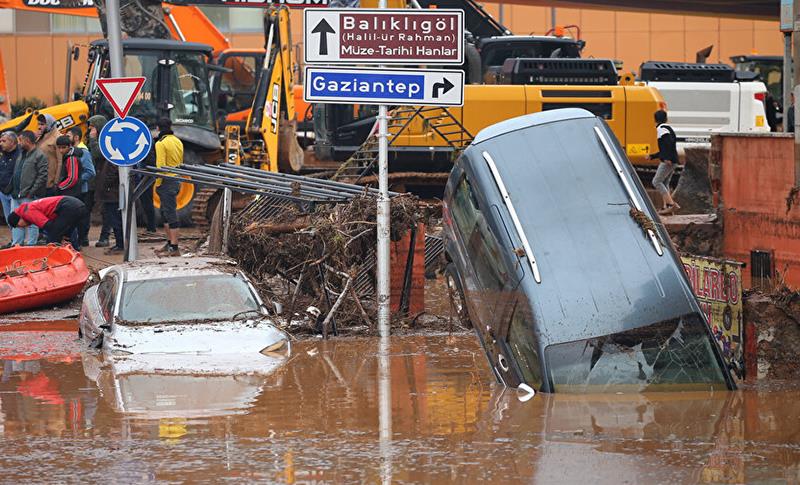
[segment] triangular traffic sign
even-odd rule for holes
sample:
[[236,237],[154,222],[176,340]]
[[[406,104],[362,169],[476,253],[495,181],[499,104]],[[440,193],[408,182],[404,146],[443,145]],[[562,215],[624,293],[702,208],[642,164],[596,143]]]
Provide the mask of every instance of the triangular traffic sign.
[[128,77],[124,78],[112,78],[98,79],[97,84],[101,91],[109,102],[114,110],[120,118],[125,118],[139,92],[147,79],[144,77]]

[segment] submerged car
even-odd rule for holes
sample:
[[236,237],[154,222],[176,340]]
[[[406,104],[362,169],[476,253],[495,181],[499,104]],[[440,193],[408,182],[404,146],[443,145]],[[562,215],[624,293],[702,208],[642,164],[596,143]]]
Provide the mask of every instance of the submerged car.
[[723,389],[735,386],[691,289],[679,259],[645,191],[615,137],[604,121],[583,109],[561,109],[513,118],[482,130],[457,161],[447,183],[444,199],[445,248],[448,259],[447,279],[474,326],[498,381],[508,386],[550,392],[586,392]]
[[270,355],[290,352],[288,336],[270,322],[266,308],[254,287],[243,272],[232,261],[214,258],[182,258],[178,257],[121,264],[103,270],[99,284],[86,291],[79,319],[79,335],[91,345],[115,355],[181,353],[225,355],[250,353]]

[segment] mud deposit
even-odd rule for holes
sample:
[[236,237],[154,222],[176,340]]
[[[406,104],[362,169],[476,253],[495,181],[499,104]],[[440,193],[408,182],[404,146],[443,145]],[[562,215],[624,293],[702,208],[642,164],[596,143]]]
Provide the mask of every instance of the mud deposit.
[[[124,374],[124,362],[107,361],[82,349],[73,339],[74,327],[39,328],[26,333],[1,331],[5,355],[0,358],[0,435],[3,445],[0,466],[4,483],[37,483],[218,482],[224,480],[278,483],[545,483],[797,483],[800,479],[800,388],[780,383],[733,392],[537,396],[521,403],[515,393],[495,385],[473,335],[393,337],[382,366],[376,339],[345,339],[295,343],[290,361],[269,375],[205,376],[140,372]],[[18,350],[41,340],[60,349],[52,354]]]
[[769,293],[755,292],[745,295],[743,302],[744,316],[745,321],[754,323],[757,338],[758,372],[759,378],[800,380],[800,360],[798,360],[798,351],[800,347],[800,292],[794,292],[784,289]]

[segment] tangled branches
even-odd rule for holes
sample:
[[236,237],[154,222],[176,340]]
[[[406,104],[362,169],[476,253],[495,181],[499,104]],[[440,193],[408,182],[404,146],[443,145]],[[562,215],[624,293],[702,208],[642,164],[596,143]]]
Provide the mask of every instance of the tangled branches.
[[[235,219],[231,228],[229,246],[230,255],[237,259],[243,268],[261,282],[262,292],[270,294],[288,310],[290,321],[295,310],[311,307],[319,308],[321,312],[314,327],[302,330],[327,332],[322,323],[332,320],[325,315],[335,307],[336,313],[332,328],[334,332],[349,325],[370,324],[375,318],[376,308],[369,297],[373,289],[358,282],[374,282],[374,252],[377,236],[376,211],[377,199],[365,193],[346,203],[318,205],[313,211],[305,212],[295,207],[285,208],[272,217],[249,221],[246,217]],[[417,199],[410,195],[401,195],[391,199],[391,240],[399,240],[420,218]],[[284,294],[276,294],[273,285],[265,284],[276,277],[292,283]],[[343,291],[351,295],[340,298]]]

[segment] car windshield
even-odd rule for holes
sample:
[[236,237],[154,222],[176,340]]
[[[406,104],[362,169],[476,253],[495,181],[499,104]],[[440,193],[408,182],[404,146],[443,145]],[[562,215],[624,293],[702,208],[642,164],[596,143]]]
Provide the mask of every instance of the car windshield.
[[713,352],[711,339],[698,315],[690,315],[683,317],[607,336],[549,346],[545,351],[555,392],[598,392],[621,391],[697,390],[717,389],[722,390],[727,388],[720,366]]
[[134,281],[125,283],[120,307],[119,316],[123,321],[147,323],[170,322],[184,322],[198,320],[219,320],[230,319],[239,312],[258,311],[259,307],[248,284],[240,276],[226,274],[197,277],[188,277]]

